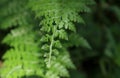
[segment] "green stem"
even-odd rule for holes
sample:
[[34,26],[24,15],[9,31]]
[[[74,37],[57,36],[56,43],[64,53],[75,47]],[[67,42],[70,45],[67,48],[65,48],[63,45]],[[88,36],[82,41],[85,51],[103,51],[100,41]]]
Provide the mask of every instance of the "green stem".
[[21,66],[17,66],[15,67],[9,72],[8,73],[6,76],[6,78],[9,78],[10,74],[11,74],[17,70],[21,69]]
[[54,27],[53,34],[52,34],[50,47],[49,50],[50,51],[49,54],[48,65],[48,69],[51,65],[51,61],[52,53],[52,49],[54,41],[54,34],[56,29],[54,25]]

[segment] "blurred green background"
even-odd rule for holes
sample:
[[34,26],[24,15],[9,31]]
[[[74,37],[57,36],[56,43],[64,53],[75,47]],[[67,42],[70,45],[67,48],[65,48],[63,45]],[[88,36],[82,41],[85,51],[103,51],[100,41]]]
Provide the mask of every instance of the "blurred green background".
[[[78,68],[78,71],[84,73],[84,77],[77,77],[80,78],[120,78],[120,41],[120,0],[95,0],[96,3],[95,6],[92,6],[92,9],[91,13],[87,14],[83,14],[83,17],[86,23],[86,25],[84,26],[79,26],[81,25],[76,26],[78,27],[77,29],[79,33],[79,35],[82,35],[88,42],[91,47],[91,49],[90,49],[83,47],[74,47],[70,48],[72,58],[75,64]],[[77,76],[76,73],[75,75]],[[76,76],[75,78],[77,78]],[[72,52],[73,51],[75,52]]]

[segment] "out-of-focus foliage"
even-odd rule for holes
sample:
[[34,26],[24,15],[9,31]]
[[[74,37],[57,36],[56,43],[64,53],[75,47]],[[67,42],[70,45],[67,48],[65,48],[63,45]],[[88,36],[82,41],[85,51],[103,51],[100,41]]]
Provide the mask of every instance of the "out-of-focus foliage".
[[96,1],[96,5],[92,7],[92,12],[89,14],[83,14],[84,19],[86,22],[87,23],[85,27],[79,25],[81,24],[78,24],[77,28],[80,36],[81,34],[89,43],[91,47],[91,49],[80,47],[74,48],[76,47],[70,48],[71,54],[72,57],[74,62],[80,71],[86,73],[87,78],[120,78],[120,73],[119,75],[120,69],[120,1],[118,0],[94,0]]

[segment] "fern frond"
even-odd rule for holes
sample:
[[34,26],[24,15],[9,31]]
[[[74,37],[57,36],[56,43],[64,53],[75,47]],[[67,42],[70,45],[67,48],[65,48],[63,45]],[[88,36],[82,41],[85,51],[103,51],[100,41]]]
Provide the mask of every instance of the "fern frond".
[[[45,58],[46,65],[48,68],[49,70],[45,73],[49,73],[50,70],[54,75],[52,76],[55,78],[59,78],[59,75],[62,76],[68,76],[67,74],[60,75],[60,73],[62,72],[57,73],[57,72],[61,70],[59,69],[63,70],[65,70],[65,72],[67,72],[65,64],[60,64],[59,61],[55,63],[58,67],[62,67],[60,69],[55,68],[55,70],[50,69],[54,67],[53,62],[53,61],[55,62],[54,58],[55,59],[57,59],[58,56],[61,56],[64,51],[61,50],[66,49],[66,47],[64,47],[62,41],[68,41],[68,31],[70,31],[74,33],[76,31],[75,27],[74,22],[80,23],[84,23],[84,21],[80,15],[79,16],[79,12],[89,12],[90,10],[88,6],[87,7],[88,3],[82,0],[74,0],[76,1],[71,0],[67,1],[69,0],[45,0],[29,0],[29,4],[28,5],[35,13],[37,18],[41,19],[40,22],[40,30],[43,35],[42,34],[41,46],[42,52],[46,53],[45,54],[46,60]],[[71,61],[68,62],[72,65]],[[54,71],[56,70],[56,74]],[[49,77],[44,77],[47,78]],[[69,57],[68,59],[70,59]]]
[[0,28],[5,29],[9,28],[13,26],[18,26],[16,25],[21,24],[27,22],[23,20],[27,18],[24,17],[27,16],[26,10],[27,6],[26,8],[26,2],[27,0],[23,2],[22,0],[13,0],[11,1],[7,0],[9,1],[6,0],[5,4],[4,2],[2,3],[6,5],[2,5],[1,3],[1,7],[3,8],[0,8],[1,13],[0,11],[0,18],[1,16],[0,21]]
[[[3,11],[0,14],[1,19],[0,20],[1,25],[0,28],[6,29],[13,26],[17,26],[16,28],[11,30],[11,32],[7,35],[3,41],[3,43],[4,43],[8,44],[11,48],[7,51],[3,57],[4,61],[5,59],[3,70],[2,68],[1,76],[4,78],[17,78],[25,76],[27,77],[33,75],[37,75],[41,77],[42,78],[54,78],[69,77],[69,73],[67,69],[72,68],[74,69],[75,67],[71,60],[66,46],[64,46],[65,42],[70,42],[70,36],[69,38],[70,33],[76,33],[76,28],[74,23],[84,23],[84,21],[80,15],[78,14],[81,12],[89,12],[89,7],[86,5],[89,5],[89,1],[87,0],[86,1],[82,0],[74,0],[76,1],[70,0],[24,0],[26,1],[20,0],[12,0],[11,2],[6,0],[5,2],[3,1],[1,2],[6,3],[7,1],[8,5],[6,6],[0,4],[4,9],[0,9]],[[38,21],[34,21],[36,20],[32,18],[34,16],[33,14],[32,16],[33,12],[35,12],[35,18],[38,18],[40,24],[38,26]],[[1,20],[5,17],[7,17],[3,21]]]
[[[35,32],[33,32],[32,33],[31,28],[30,26],[27,27],[23,26],[25,27],[20,27],[14,30],[13,29],[9,35],[8,33],[8,35],[4,40],[3,42],[9,44],[12,48],[6,52],[6,53],[3,57],[4,60],[7,60],[4,62],[4,66],[1,73],[3,78],[14,78],[21,77],[25,75],[26,76],[34,74],[38,71],[37,70],[39,71],[40,67],[39,65],[40,61],[39,57],[42,55],[39,53],[38,42],[35,41]],[[28,28],[29,27],[29,30]]]

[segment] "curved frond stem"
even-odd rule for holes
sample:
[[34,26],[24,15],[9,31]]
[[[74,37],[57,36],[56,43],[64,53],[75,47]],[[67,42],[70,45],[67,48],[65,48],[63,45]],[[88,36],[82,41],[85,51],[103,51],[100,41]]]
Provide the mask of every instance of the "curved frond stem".
[[11,74],[16,71],[20,69],[21,69],[22,66],[20,65],[15,67],[11,70],[10,70],[6,76],[6,78],[8,78],[10,75]]
[[51,42],[49,50],[50,51],[49,54],[48,65],[47,64],[48,68],[51,67],[51,61],[52,53],[52,49],[54,42],[54,34],[56,29],[55,25],[54,28],[53,33],[51,37]]

